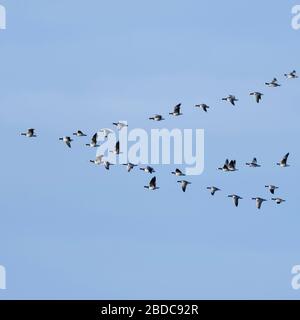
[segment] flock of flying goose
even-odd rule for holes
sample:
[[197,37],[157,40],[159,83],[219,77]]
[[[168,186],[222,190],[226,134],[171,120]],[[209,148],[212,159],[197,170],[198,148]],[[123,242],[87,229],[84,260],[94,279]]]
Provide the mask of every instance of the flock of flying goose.
[[[98,140],[98,135],[100,131],[103,134],[105,138],[108,138],[109,134],[113,133],[113,130],[105,128],[94,134],[91,139],[90,143],[87,143],[86,146],[93,148],[99,147]],[[224,165],[217,169],[226,172],[233,172],[238,170],[236,167],[236,160],[232,160],[226,159]],[[103,165],[108,171],[113,164],[106,160],[105,160],[103,155],[98,155],[95,160],[90,160],[90,162],[99,165]],[[222,98],[222,101],[230,102],[234,107],[239,100],[235,96],[230,94],[226,97]],[[151,190],[156,190],[158,189],[156,176],[154,176],[145,188]],[[35,129],[31,128],[20,134],[29,138],[37,137]],[[289,152],[276,164],[281,167],[289,167],[288,162]],[[181,116],[181,102],[174,107],[173,112],[170,112],[169,115],[176,116]],[[191,182],[183,179],[177,181],[180,185],[183,192],[186,192],[187,186],[191,184]],[[234,206],[238,207],[239,201],[243,199],[242,197],[236,194],[232,194],[227,196],[233,199]],[[260,197],[250,198],[255,201],[257,209],[261,209],[262,204],[267,200]],[[282,85],[278,83],[277,77],[270,82],[266,82],[265,85],[272,88],[280,87]],[[62,141],[70,148],[73,140],[70,136],[65,136],[58,139]],[[258,92],[251,92],[250,95],[255,97],[256,102],[260,103],[264,93]],[[256,158],[253,158],[252,162],[247,162],[246,165],[253,168],[261,167]],[[149,120],[158,121],[162,121],[166,119],[160,114],[156,114],[148,118]],[[283,75],[288,79],[294,79],[299,78],[295,70],[291,72]],[[150,166],[148,165],[139,169],[147,173],[152,174],[156,171]],[[222,190],[215,186],[206,187],[210,192],[213,197],[217,192]],[[268,189],[273,196],[279,187],[272,185],[267,185],[264,187]],[[206,113],[210,107],[207,104],[203,103],[201,104],[196,104],[195,107],[200,108]],[[119,130],[121,130],[128,125],[119,121],[112,124]],[[171,173],[177,177],[184,177],[185,175],[182,171],[177,168]],[[139,165],[131,163],[122,164],[127,167],[127,172],[129,172]],[[117,155],[120,155],[120,142],[118,141],[115,146],[114,150],[110,151]],[[279,197],[274,197],[270,199],[278,204],[280,204],[287,201]],[[79,130],[72,135],[80,138],[88,136],[80,130]]]

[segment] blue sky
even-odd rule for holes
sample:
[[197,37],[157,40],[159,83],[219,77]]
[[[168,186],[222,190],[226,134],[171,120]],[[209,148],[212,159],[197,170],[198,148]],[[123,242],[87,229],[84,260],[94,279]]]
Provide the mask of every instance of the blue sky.
[[[300,299],[300,292],[291,289],[291,266],[300,264],[299,209],[297,185],[299,178],[299,80],[285,81],[283,74],[299,67],[299,32],[291,28],[291,9],[295,1],[180,1],[86,1],[74,6],[74,1],[1,0],[7,11],[7,29],[0,32],[1,58],[0,95],[1,164],[0,195],[0,262],[7,270],[7,290],[0,292],[0,299],[67,299],[153,299],[289,298]],[[109,173],[88,163],[95,153],[76,142],[70,151],[58,141],[58,137],[82,129],[90,135],[102,127],[109,127],[112,121],[127,120],[131,127],[161,127],[146,120],[148,116],[157,113],[166,114],[177,102],[182,102],[184,117],[168,119],[163,125],[169,128],[205,128],[205,172],[200,176],[190,178],[194,185],[184,195],[170,173],[174,166],[157,166],[157,176],[161,189],[157,192],[146,192],[143,187],[151,177],[137,170],[129,175],[123,167],[114,167]],[[255,196],[270,197],[263,185],[272,183],[280,186],[278,195],[288,200],[280,207],[269,201],[259,213],[250,198]],[[215,170],[228,157],[238,160],[239,172],[227,175]],[[39,139],[27,140],[18,134],[29,127],[38,129]],[[219,100],[231,92],[240,99],[237,109]],[[236,192],[245,198],[237,210],[226,196]],[[287,152],[291,152],[289,169],[278,168],[275,164]],[[264,167],[256,170],[244,167],[244,162],[251,160],[255,155]],[[263,102],[258,106],[248,94],[255,90],[264,92]],[[277,89],[265,88],[264,83],[276,76],[283,85]],[[218,185],[223,191],[212,198],[205,188],[209,185]],[[193,104],[205,102],[212,107],[207,114],[193,108]]]

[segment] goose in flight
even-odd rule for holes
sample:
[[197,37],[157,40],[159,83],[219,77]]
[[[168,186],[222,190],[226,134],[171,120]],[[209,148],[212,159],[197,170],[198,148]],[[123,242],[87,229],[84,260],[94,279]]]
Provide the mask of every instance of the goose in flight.
[[160,121],[166,120],[162,117],[162,115],[157,114],[152,117],[149,117],[149,120]]
[[247,163],[246,164],[247,166],[252,167],[260,167],[262,166],[258,164],[257,158],[254,157],[252,161],[253,162]]
[[239,203],[239,200],[242,200],[243,198],[235,194],[231,195],[229,195],[227,196],[233,199],[233,202],[236,207],[238,207]]
[[25,136],[29,138],[36,137],[38,136],[35,134],[35,129],[31,128],[27,130],[28,131],[20,134],[23,136]]
[[266,185],[265,188],[268,188],[271,194],[274,194],[276,189],[280,188],[274,185]]
[[156,186],[156,177],[154,176],[150,181],[148,186],[144,186],[144,188],[151,190],[156,190],[160,188]]
[[87,135],[85,134],[80,130],[76,131],[78,132],[73,133],[74,136],[80,137],[84,137]]
[[251,92],[250,95],[255,97],[256,102],[259,103],[262,98],[263,94],[259,92]]
[[150,173],[151,174],[155,172],[154,168],[150,167],[151,166],[147,166],[143,168],[140,168],[140,170],[142,170],[147,173]]
[[117,155],[119,155],[121,153],[120,150],[120,143],[121,142],[117,141],[115,146],[114,151],[109,151]]
[[269,86],[267,87],[272,87],[272,88],[281,86],[278,82],[277,78],[272,78],[274,79],[270,82],[266,82],[265,85]]
[[128,127],[128,125],[122,122],[118,121],[119,122],[114,122],[113,125],[116,126],[118,130],[120,130],[126,127]]
[[202,103],[204,104],[196,104],[195,107],[200,108],[204,109],[202,110],[206,112],[207,112],[210,107],[206,104]]
[[279,163],[276,164],[282,167],[288,167],[289,165],[288,166],[287,162],[289,155],[289,153],[287,153]]
[[293,79],[298,78],[298,75],[296,74],[296,70],[293,70],[293,71],[287,74],[284,74],[284,76],[288,79]]
[[207,187],[207,189],[211,191],[211,195],[214,196],[215,194],[215,192],[220,191],[222,190],[214,186],[210,186],[212,187]]
[[251,199],[256,201],[256,205],[257,209],[261,209],[261,206],[263,202],[267,201],[268,200],[258,197],[254,198]]
[[174,116],[178,116],[182,115],[181,110],[181,103],[177,104],[174,108],[174,111],[169,113],[169,114]]
[[230,102],[233,106],[235,106],[235,102],[239,101],[238,100],[234,95],[229,95],[225,98],[222,98],[223,102],[224,101]]
[[230,162],[227,158],[223,166],[223,167],[218,168],[218,170],[222,170],[224,172],[228,172],[237,171],[236,166],[236,160],[231,160]]
[[191,184],[191,182],[184,180],[180,180],[176,182],[181,184],[182,191],[185,192],[186,192],[186,190],[187,186]]
[[111,133],[115,132],[107,128],[105,128],[98,131],[102,133],[103,133],[105,138],[108,138],[109,134],[113,134]]
[[129,162],[130,163],[124,164],[122,165],[127,166],[127,171],[130,172],[133,168],[134,170],[134,167],[138,166],[134,164],[133,164]]
[[92,138],[90,143],[85,145],[91,147],[93,148],[95,147],[99,147],[99,145],[97,143],[98,133],[95,133]]
[[184,176],[186,175],[182,173],[182,171],[177,168],[176,169],[174,172],[170,172],[174,175],[179,176]]
[[231,160],[228,165],[229,171],[237,171],[236,166],[236,160]]
[[90,160],[90,162],[95,164],[98,165],[102,164],[103,162],[103,155],[98,155],[100,156],[97,156],[95,160]]
[[229,161],[227,158],[223,166],[224,167],[219,167],[218,170],[222,170],[224,172],[229,172]]
[[114,164],[109,162],[110,161],[104,161],[102,162],[106,170],[109,170],[111,165],[115,165]]
[[71,147],[71,143],[73,140],[68,136],[63,137],[59,138],[59,140],[63,141],[70,149]]
[[273,198],[271,199],[277,203],[278,204],[282,204],[280,203],[286,202],[286,200],[279,198]]

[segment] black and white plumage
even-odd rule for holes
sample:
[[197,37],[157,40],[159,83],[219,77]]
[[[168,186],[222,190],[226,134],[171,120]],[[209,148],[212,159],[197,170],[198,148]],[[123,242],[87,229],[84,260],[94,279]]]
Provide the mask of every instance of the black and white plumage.
[[210,107],[206,104],[204,103],[202,104],[196,104],[195,107],[200,108],[204,111],[207,112]]
[[212,187],[207,187],[208,191],[209,189],[211,194],[213,197],[217,191],[221,191],[222,190],[214,186],[210,186]]
[[121,153],[120,150],[120,141],[117,141],[116,143],[113,151],[109,151],[117,155],[119,155]]
[[124,164],[122,165],[127,166],[127,171],[129,172],[134,169],[134,167],[138,166],[134,164],[133,164],[129,162],[130,163]]
[[224,101],[230,102],[233,106],[235,106],[235,102],[240,101],[233,95],[229,95],[226,97],[221,99]]
[[236,166],[236,160],[230,160],[226,159],[224,164],[223,167],[219,167],[218,170],[222,170],[224,172],[230,172],[237,171]]
[[149,117],[149,120],[157,121],[161,121],[165,120],[162,115],[157,114],[151,117]]
[[103,164],[106,170],[109,170],[110,168],[110,166],[115,165],[107,160],[106,161],[102,161]]
[[256,157],[254,157],[252,161],[248,163],[246,163],[247,166],[255,168],[257,167],[261,167],[261,165],[259,165]]
[[267,201],[267,200],[260,197],[256,197],[251,199],[256,201],[256,205],[257,209],[261,209],[262,203],[266,201]]
[[265,185],[265,188],[268,188],[271,194],[274,194],[276,189],[280,188],[274,185]]
[[144,172],[152,174],[152,173],[156,173],[155,172],[154,168],[150,166],[148,166],[140,168],[140,170],[144,171]]
[[236,207],[238,207],[239,203],[239,200],[242,200],[243,198],[235,194],[231,194],[233,195],[228,195],[228,197],[233,199],[233,202]]
[[174,108],[173,112],[170,112],[169,114],[174,116],[178,116],[182,115],[181,110],[181,103],[180,103],[178,104],[174,107]]
[[95,160],[90,160],[90,162],[95,164],[98,165],[102,164],[103,162],[103,155],[98,155],[100,156],[97,156]]
[[73,140],[68,136],[63,137],[59,138],[59,140],[63,141],[70,149],[71,147],[71,143]]
[[119,122],[114,122],[113,125],[116,126],[118,130],[120,130],[126,127],[128,127],[128,125],[122,122],[118,121]]
[[101,132],[104,136],[104,138],[108,138],[109,135],[113,133],[114,133],[114,131],[110,129],[106,128],[102,128],[104,129],[100,129],[99,132],[100,134]]
[[284,76],[288,79],[294,79],[298,78],[298,76],[295,69],[294,71],[293,69],[293,71],[287,74],[284,74]]
[[276,164],[282,167],[288,167],[289,165],[288,166],[287,162],[289,155],[289,153],[287,153],[279,163]]
[[173,175],[180,176],[185,176],[185,174],[183,174],[183,173],[180,169],[176,168],[175,171],[171,172]]
[[38,136],[35,134],[35,129],[31,128],[26,131],[28,132],[24,132],[20,134],[23,136],[25,136],[29,138],[36,137]]
[[267,85],[269,87],[273,88],[281,86],[278,82],[277,78],[272,78],[274,79],[270,82],[266,82],[265,85]]
[[263,94],[259,92],[251,92],[250,95],[255,97],[256,102],[259,103],[261,101]]
[[236,166],[236,160],[231,160],[228,165],[229,171],[237,171]]
[[186,180],[180,180],[176,182],[181,184],[182,191],[185,192],[186,192],[186,190],[187,186],[191,184],[192,183]]
[[287,201],[281,198],[273,198],[271,199],[277,203],[277,204],[281,204],[282,203]]
[[85,134],[80,130],[76,131],[78,132],[73,133],[74,136],[80,137],[84,137],[87,135]]
[[224,165],[223,166],[218,168],[218,170],[222,170],[224,172],[229,172],[229,161],[230,160],[226,159]]
[[157,188],[156,181],[156,177],[154,176],[150,181],[148,186],[144,186],[144,188],[151,190],[156,190],[160,188],[158,186]]
[[98,133],[96,133],[92,136],[91,141],[88,145],[87,143],[86,146],[93,147],[91,148],[99,147],[98,143],[97,145]]

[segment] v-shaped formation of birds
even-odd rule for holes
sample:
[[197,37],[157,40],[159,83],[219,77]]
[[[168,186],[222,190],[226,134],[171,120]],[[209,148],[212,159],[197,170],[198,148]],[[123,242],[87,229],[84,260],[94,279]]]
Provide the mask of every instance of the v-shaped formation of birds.
[[[226,172],[233,172],[238,170],[236,167],[236,160],[232,160],[226,159],[224,165],[217,169]],[[278,204],[282,204],[285,200],[279,197],[275,197],[275,192],[280,187],[273,185],[264,185],[274,197],[270,199]],[[100,155],[94,160],[89,161],[97,165],[103,165],[108,171],[113,164],[106,160],[105,160],[103,155]],[[94,148],[99,147],[98,140],[98,132],[92,136],[90,143],[86,144],[86,146]],[[234,107],[239,100],[235,96],[230,94],[226,97],[222,98],[222,101],[229,102]],[[158,190],[156,175],[150,181],[148,185],[143,187],[146,189],[153,190]],[[289,166],[288,163],[289,152],[276,164],[279,166],[284,168]],[[174,107],[174,111],[169,113],[169,115],[174,116],[179,116],[183,115],[181,112],[181,102]],[[31,128],[25,132],[20,134],[29,138],[33,138],[37,137],[35,129]],[[232,199],[235,206],[239,207],[239,201],[243,199],[242,197],[236,194],[232,194],[227,196]],[[262,204],[268,200],[260,197],[250,198],[255,201],[257,209],[261,209]],[[180,185],[183,192],[186,192],[188,186],[192,183],[184,179],[177,181]],[[277,78],[273,78],[273,80],[264,84],[271,88],[276,88],[282,86],[278,82]],[[264,93],[258,92],[251,92],[250,95],[254,97],[256,102],[259,103],[262,99]],[[69,136],[65,136],[58,139],[65,143],[70,149],[73,139]],[[260,166],[256,157],[250,162],[245,163],[248,167],[257,168],[262,167]],[[295,70],[284,75],[286,79],[294,79],[299,78]],[[162,121],[166,119],[160,114],[156,114],[148,118],[149,120],[158,121]],[[151,166],[148,165],[139,169],[147,173],[152,174],[156,172]],[[210,107],[206,103],[196,104],[195,107],[201,109],[206,113]],[[222,190],[215,186],[207,187],[213,197],[218,192]],[[121,130],[128,125],[119,121],[112,124],[119,130]],[[106,128],[99,131],[103,134],[105,138],[108,138],[109,134],[113,133],[113,130]],[[177,177],[184,177],[185,175],[182,171],[177,168],[171,173]],[[115,146],[114,150],[110,151],[117,155],[120,155],[120,142],[118,141]],[[122,164],[127,167],[127,171],[129,172],[139,165],[131,163]],[[79,130],[73,134],[73,136],[80,137],[84,137],[88,136]]]

